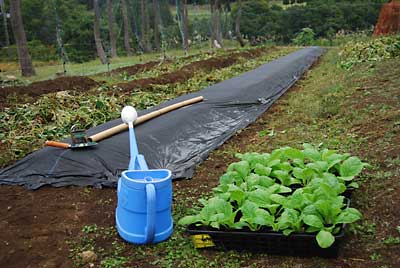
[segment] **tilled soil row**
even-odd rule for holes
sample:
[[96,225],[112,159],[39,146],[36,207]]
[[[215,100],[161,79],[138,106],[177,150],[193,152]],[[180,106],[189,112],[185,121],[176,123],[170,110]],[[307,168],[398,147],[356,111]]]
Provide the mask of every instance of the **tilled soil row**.
[[[11,102],[16,103],[23,103],[34,100],[44,94],[61,91],[69,90],[82,91],[86,91],[98,85],[99,83],[87,77],[79,76],[71,76],[69,77],[61,77],[51,80],[40,81],[32,83],[26,86],[5,87],[0,89],[0,111],[7,107],[11,106],[10,100],[7,99],[12,95],[16,98]],[[32,97],[28,99],[25,97]]]
[[193,62],[180,68],[179,70],[169,73],[162,74],[156,77],[153,77],[135,80],[129,82],[116,84],[120,88],[124,91],[130,91],[136,88],[140,88],[143,90],[151,90],[153,85],[160,85],[173,84],[182,82],[186,81],[194,76],[196,72],[202,71],[206,71],[211,72],[212,70],[224,68],[228,67],[238,62],[240,58],[250,59],[259,57],[263,53],[267,50],[270,50],[270,48],[259,48],[250,50],[234,53],[224,56],[214,57],[207,59]]
[[[113,75],[125,73],[130,76],[136,75],[136,74],[140,73],[145,72],[156,66],[161,64],[173,62],[173,61],[177,59],[167,57],[165,60],[152,61],[141,64],[137,64],[130,66],[123,67],[117,68],[111,71],[110,73],[108,72],[101,73],[100,75],[109,75],[109,74]],[[189,60],[198,56],[200,54],[194,54],[186,56],[182,57],[179,57],[179,60]],[[205,52],[202,54],[207,54],[211,56],[212,52]],[[235,49],[228,49],[227,53]]]
[[[145,72],[157,66],[165,63],[169,63],[174,61],[174,59],[170,58],[166,58],[166,59],[158,61],[152,61],[141,64],[137,64],[130,66],[123,67],[117,68],[111,71],[111,75],[113,75],[125,73],[130,76],[136,75],[136,74],[140,73]],[[197,56],[198,56],[198,54],[195,54],[191,55],[179,58],[179,60],[189,60]],[[110,75],[108,74],[110,73],[106,72],[101,74],[102,75]],[[206,54],[211,54],[207,52]]]
[[[162,63],[161,61],[152,61],[141,64],[137,64],[130,66],[122,67],[115,69],[110,72],[113,75],[123,73],[125,73],[130,76],[135,75],[135,74],[147,71],[156,66]],[[104,73],[104,75],[108,75],[108,73]]]

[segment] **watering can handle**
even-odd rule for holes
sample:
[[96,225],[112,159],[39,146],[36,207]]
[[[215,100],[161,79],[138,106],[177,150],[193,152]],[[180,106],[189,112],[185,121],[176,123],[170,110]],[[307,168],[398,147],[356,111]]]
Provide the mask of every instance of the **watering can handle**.
[[154,239],[155,229],[155,225],[156,205],[156,193],[155,189],[154,184],[146,184],[147,207],[147,225],[145,229],[145,243],[151,243]]

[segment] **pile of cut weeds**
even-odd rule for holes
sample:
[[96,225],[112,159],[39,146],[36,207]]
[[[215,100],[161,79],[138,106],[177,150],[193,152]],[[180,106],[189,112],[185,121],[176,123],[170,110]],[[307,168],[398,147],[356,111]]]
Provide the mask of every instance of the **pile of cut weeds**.
[[193,62],[184,66],[178,70],[168,73],[162,74],[156,77],[147,78],[130,81],[125,83],[120,83],[116,86],[125,91],[130,91],[136,88],[140,88],[143,90],[151,90],[153,85],[158,85],[173,84],[183,82],[191,78],[198,72],[210,72],[214,70],[228,67],[237,63],[240,58],[251,59],[259,57],[264,53],[269,52],[275,50],[272,48],[259,48],[233,53],[223,56],[213,57],[203,60]]
[[14,104],[19,103],[32,102],[37,99],[42,95],[50,93],[69,90],[82,91],[86,91],[98,85],[97,82],[87,77],[79,76],[70,76],[66,77],[60,77],[52,80],[48,80],[35,82],[25,86],[19,86],[0,88],[0,111]]

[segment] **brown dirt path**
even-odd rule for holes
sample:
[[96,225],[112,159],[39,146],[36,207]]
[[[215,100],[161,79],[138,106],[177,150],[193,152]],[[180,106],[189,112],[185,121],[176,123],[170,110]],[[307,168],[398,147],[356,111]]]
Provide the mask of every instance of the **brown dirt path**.
[[[72,263],[68,258],[68,246],[65,242],[74,238],[85,224],[112,225],[114,220],[115,198],[115,189],[93,189],[88,192],[83,188],[73,187],[67,188],[52,188],[46,187],[33,192],[20,187],[1,186],[0,191],[0,234],[0,267],[15,268],[35,267],[48,268],[72,267]],[[107,201],[112,198],[112,202]]]

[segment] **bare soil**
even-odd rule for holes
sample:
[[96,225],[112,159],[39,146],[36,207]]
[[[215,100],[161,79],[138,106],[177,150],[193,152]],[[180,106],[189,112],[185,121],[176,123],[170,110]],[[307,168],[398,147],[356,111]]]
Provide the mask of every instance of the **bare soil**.
[[[167,57],[163,60],[152,61],[141,64],[137,64],[130,66],[123,67],[117,68],[113,70],[110,72],[112,74],[116,74],[125,73],[130,76],[143,72],[145,72],[158,65],[164,64],[165,63],[169,63],[177,59]],[[189,60],[193,58],[198,56],[198,54],[191,54],[193,55],[183,56],[185,57],[180,57],[179,60]],[[105,75],[109,75],[109,73],[105,72],[101,74]],[[211,52],[203,52],[206,54],[211,54]],[[229,49],[225,51],[231,51]]]
[[25,86],[20,86],[0,88],[0,111],[4,109],[4,107],[8,107],[14,103],[23,103],[29,101],[33,101],[40,97],[41,95],[56,92],[69,90],[82,91],[86,91],[94,87],[99,84],[97,82],[87,77],[79,76],[68,76],[66,77],[60,77],[52,80],[48,80],[35,82]]
[[161,63],[160,61],[151,61],[146,63],[140,64],[136,64],[132,66],[122,67],[111,71],[111,74],[125,73],[128,75],[135,75],[135,74],[147,71]]
[[[0,212],[1,216],[0,227],[0,266],[9,268],[40,267],[49,267],[59,268],[73,266],[68,257],[68,247],[66,241],[74,238],[85,224],[112,225],[114,219],[115,197],[115,189],[93,189],[88,193],[84,192],[84,188],[73,187],[57,188],[46,187],[33,192],[19,187],[1,186],[0,191]],[[106,201],[112,198],[112,202],[99,202],[102,200]]]

